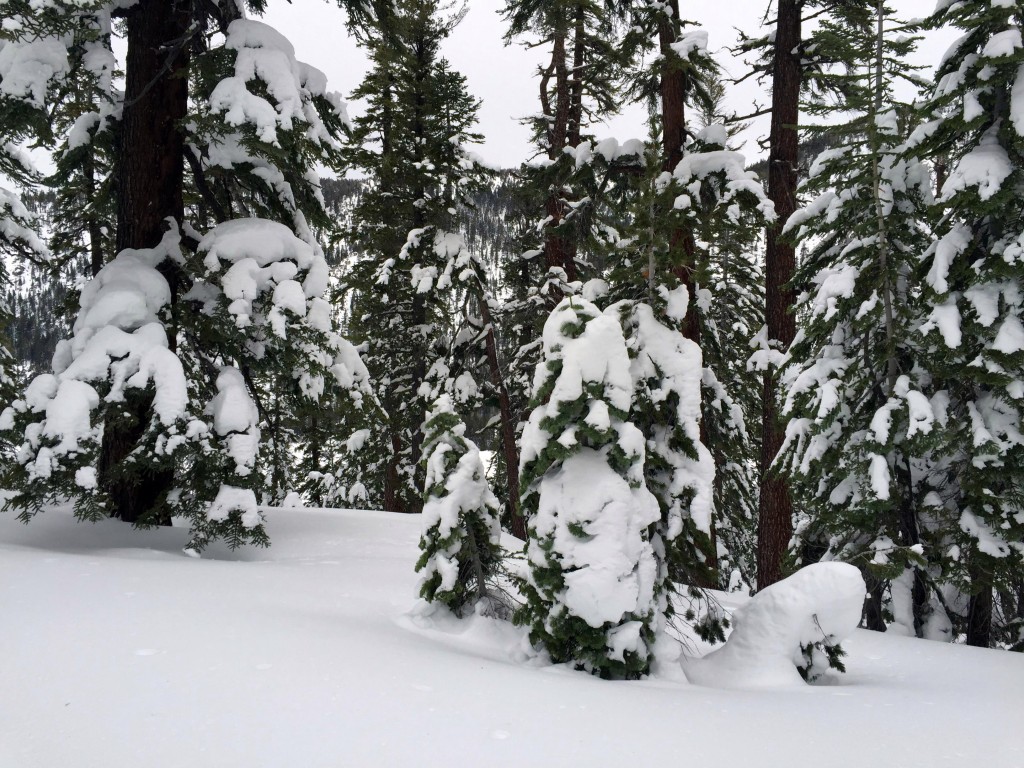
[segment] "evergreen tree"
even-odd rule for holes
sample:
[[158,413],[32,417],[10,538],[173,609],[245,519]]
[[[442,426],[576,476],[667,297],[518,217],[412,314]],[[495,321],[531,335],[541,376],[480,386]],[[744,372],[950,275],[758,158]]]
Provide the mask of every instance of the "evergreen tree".
[[494,577],[501,560],[499,508],[497,500],[489,489],[478,447],[465,437],[466,427],[455,411],[452,396],[445,394],[437,398],[424,426],[425,491],[423,515],[424,523],[419,545],[421,554],[416,566],[417,573],[422,571],[419,594],[429,602],[440,602],[460,616],[466,608],[488,599],[488,584]]
[[934,377],[937,402],[934,492],[927,500],[930,516],[942,522],[942,579],[969,595],[965,615],[954,615],[957,630],[965,632],[968,645],[989,646],[996,638],[1016,642],[1016,632],[1008,638],[992,635],[993,590],[1012,593],[1019,578],[1024,542],[1021,490],[1024,486],[1022,422],[1024,327],[1022,323],[1021,244],[1024,240],[1024,104],[1020,103],[1024,4],[1015,0],[989,3],[971,0],[953,3],[943,0],[928,21],[928,27],[953,26],[964,32],[937,67],[935,84],[922,106],[925,121],[911,137],[912,151],[920,158],[941,158],[949,170],[939,189],[937,211],[942,217],[923,260],[926,321],[922,329],[924,366]]
[[518,171],[518,205],[522,226],[518,252],[503,268],[508,295],[498,318],[506,338],[506,377],[514,426],[502,425],[507,430],[520,429],[528,407],[531,377],[540,360],[542,327],[560,298],[577,292],[584,281],[600,272],[595,260],[609,240],[603,202],[620,157],[633,166],[641,149],[635,143],[622,148],[613,139],[595,143],[591,126],[618,112],[627,65],[638,52],[637,39],[621,22],[624,14],[618,3],[568,0],[540,3],[529,0],[508,0],[502,12],[508,23],[506,43],[526,39],[530,47],[545,46],[551,57],[539,70],[540,111],[526,122],[531,129],[538,161],[525,163]]
[[[17,493],[8,504],[27,520],[49,501],[70,496],[81,519],[115,516],[138,525],[168,524],[174,515],[186,516],[192,523],[191,549],[199,550],[215,535],[231,543],[267,543],[257,505],[273,498],[265,467],[272,457],[263,435],[281,440],[261,396],[266,387],[287,382],[284,395],[316,402],[328,391],[366,388],[349,362],[355,351],[337,334],[325,299],[329,268],[314,238],[306,216],[325,218],[312,162],[336,163],[344,115],[341,103],[326,91],[323,75],[295,60],[292,45],[267,25],[242,18],[235,2],[192,7],[146,0],[125,11],[128,49],[124,103],[118,131],[115,256],[83,289],[72,338],[58,345],[52,372],[33,379],[3,420],[18,447],[8,480]],[[66,52],[73,41],[56,22],[43,30],[46,42]],[[186,194],[186,154],[203,208]],[[229,168],[233,173],[212,185],[209,178]],[[223,43],[211,44],[219,30]]]
[[[922,525],[933,419],[928,372],[921,364],[914,333],[920,322],[915,267],[927,241],[926,208],[931,199],[929,170],[919,161],[902,157],[908,106],[895,101],[892,90],[902,80],[916,87],[921,83],[906,63],[917,40],[894,17],[891,9],[879,1],[873,15],[858,25],[825,20],[815,37],[845,60],[862,64],[820,77],[819,84],[832,77],[830,92],[840,95],[834,102],[822,97],[808,106],[834,145],[819,155],[802,190],[812,197],[785,225],[807,247],[794,279],[807,290],[797,300],[804,307],[782,376],[786,392],[783,413],[790,421],[779,461],[805,504],[798,517],[797,545],[825,548],[827,559],[841,559],[860,565],[868,578],[867,627],[884,631],[882,598],[892,592],[891,581],[905,574],[912,584],[912,606],[895,606],[899,619],[913,616],[905,630],[924,636],[934,607],[922,556]],[[837,125],[836,112],[848,117]]]
[[662,287],[651,302],[621,302],[612,306],[607,313],[617,315],[624,329],[634,393],[628,419],[642,432],[646,445],[643,473],[645,485],[658,502],[661,516],[652,529],[652,542],[659,569],[654,589],[659,601],[657,618],[674,616],[675,609],[669,598],[675,584],[698,585],[711,583],[715,562],[712,535],[714,461],[701,441],[701,384],[704,370],[698,345],[681,334],[688,303],[684,285],[670,291]]
[[[351,297],[350,336],[366,348],[364,358],[377,386],[377,396],[387,417],[382,429],[374,430],[363,454],[362,486],[383,494],[370,502],[393,511],[419,511],[423,500],[422,427],[429,402],[439,393],[453,390],[451,353],[459,322],[456,314],[466,269],[482,275],[458,228],[457,214],[471,204],[470,198],[484,172],[465,145],[481,138],[473,132],[479,103],[467,94],[464,78],[439,56],[440,45],[462,16],[443,17],[437,0],[404,0],[375,16],[372,26],[358,33],[369,53],[373,67],[353,96],[368,99],[367,112],[354,122],[352,164],[366,173],[369,180],[354,213],[353,240],[361,255],[344,280]],[[465,393],[477,390],[473,383]]]
[[655,590],[658,566],[647,529],[660,519],[658,502],[646,488],[644,475],[645,441],[642,432],[629,421],[633,385],[629,356],[618,320],[580,297],[567,297],[555,308],[544,328],[543,363],[537,367],[532,412],[523,434],[522,458],[523,506],[529,522],[528,573],[522,585],[526,600],[516,619],[529,627],[531,641],[545,650],[555,663],[569,663],[603,677],[635,678],[648,672],[655,629],[660,621]]

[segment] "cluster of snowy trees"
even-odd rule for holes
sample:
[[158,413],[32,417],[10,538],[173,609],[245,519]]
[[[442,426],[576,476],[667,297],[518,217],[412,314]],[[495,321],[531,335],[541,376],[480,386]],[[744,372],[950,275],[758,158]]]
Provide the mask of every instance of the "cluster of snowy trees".
[[[372,63],[355,95],[367,106],[353,121],[320,72],[300,62],[291,43],[258,19],[264,1],[0,0],[0,174],[0,263],[44,273],[75,308],[48,370],[31,377],[0,347],[0,446],[8,507],[27,521],[47,504],[70,499],[80,519],[115,517],[143,527],[187,520],[195,553],[220,536],[232,545],[268,543],[260,507],[290,501],[424,513],[421,595],[459,612],[490,599],[502,569],[501,529],[527,541],[518,618],[550,656],[605,676],[632,677],[648,671],[655,635],[679,609],[675,586],[764,589],[798,566],[824,559],[853,563],[868,577],[865,623],[875,629],[1021,649],[1024,639],[1024,323],[1024,49],[1022,1],[942,0],[928,20],[903,23],[884,0],[777,0],[768,35],[741,43],[772,94],[767,189],[732,145],[738,118],[724,113],[722,76],[705,32],[683,19],[679,1],[507,0],[508,39],[543,48],[532,160],[501,178],[472,153],[479,103],[440,52],[462,13],[439,0],[343,0],[349,33]],[[904,63],[922,29],[951,26],[964,32],[927,83]],[[592,128],[629,99],[650,105],[647,140],[599,140]],[[479,247],[480,202],[500,188],[505,199],[502,227],[514,249]],[[363,177],[344,215],[325,203],[321,169]],[[47,189],[50,225],[44,228],[23,199]],[[55,170],[42,176],[25,149],[47,150]],[[801,136],[826,147],[808,166],[801,152]]]

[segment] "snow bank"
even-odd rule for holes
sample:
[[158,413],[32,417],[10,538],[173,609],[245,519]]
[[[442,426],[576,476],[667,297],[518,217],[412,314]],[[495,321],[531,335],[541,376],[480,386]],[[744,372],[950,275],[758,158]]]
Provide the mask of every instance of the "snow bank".
[[846,563],[828,562],[807,566],[786,579],[765,589],[733,614],[733,632],[724,646],[702,658],[684,661],[684,671],[691,682],[705,686],[728,688],[797,686],[804,684],[796,666],[801,659],[801,645],[823,640],[829,645],[835,645],[852,633],[859,623],[866,588],[859,569]]

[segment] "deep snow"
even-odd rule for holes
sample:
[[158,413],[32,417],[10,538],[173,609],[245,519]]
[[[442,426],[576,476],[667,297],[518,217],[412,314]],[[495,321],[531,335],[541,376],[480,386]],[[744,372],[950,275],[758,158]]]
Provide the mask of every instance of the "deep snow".
[[[419,517],[356,511],[284,509],[267,511],[272,549],[230,552],[214,544],[199,561],[182,555],[186,529],[140,532],[116,522],[76,524],[67,511],[48,511],[24,527],[10,514],[0,515],[0,768],[214,766],[345,766],[621,766],[641,764],[884,767],[968,765],[1004,768],[1024,767],[1024,656],[859,631],[846,641],[848,673],[818,686],[725,690],[689,684],[678,664],[663,664],[651,679],[632,683],[606,682],[526,657],[521,630],[479,616],[462,622],[413,615]],[[726,608],[743,600],[725,595]]]

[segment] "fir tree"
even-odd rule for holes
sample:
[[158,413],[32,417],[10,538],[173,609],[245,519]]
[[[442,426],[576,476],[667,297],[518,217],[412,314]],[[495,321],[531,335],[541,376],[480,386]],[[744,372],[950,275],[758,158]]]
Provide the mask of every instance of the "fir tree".
[[637,40],[621,22],[624,15],[618,3],[569,0],[541,3],[524,0],[508,0],[502,12],[508,23],[506,42],[525,40],[529,47],[545,46],[551,57],[539,70],[540,111],[527,121],[539,161],[524,164],[518,171],[517,205],[522,228],[518,251],[504,267],[509,296],[501,308],[499,321],[506,337],[506,378],[516,430],[525,419],[532,375],[540,360],[542,327],[560,298],[577,292],[586,279],[598,273],[594,259],[607,242],[603,202],[619,156],[628,155],[634,166],[640,149],[632,144],[625,153],[614,140],[595,142],[591,126],[618,112],[627,65],[638,52]]
[[533,409],[523,435],[522,459],[523,507],[529,521],[528,574],[522,586],[526,601],[516,619],[529,627],[531,641],[545,650],[556,663],[569,663],[603,677],[634,678],[647,673],[651,659],[651,648],[659,619],[655,591],[657,564],[647,529],[660,519],[658,502],[646,488],[644,474],[645,442],[643,434],[629,420],[633,386],[629,356],[618,320],[580,297],[565,297],[545,324],[543,358],[535,376]]
[[1021,2],[942,1],[928,21],[928,27],[953,26],[964,32],[937,67],[935,84],[922,106],[925,121],[911,137],[912,152],[921,158],[941,158],[949,172],[941,181],[936,208],[941,220],[923,259],[925,314],[922,355],[941,401],[937,405],[934,492],[927,500],[930,516],[941,521],[942,578],[970,596],[965,615],[954,615],[957,630],[965,632],[968,645],[988,646],[993,640],[993,590],[1013,592],[1024,552],[1024,526],[1021,521],[1024,447],[1022,415],[1024,348],[1022,317],[1021,267],[1024,236],[1024,107],[1020,100],[1024,6]]
[[416,566],[417,573],[421,571],[420,595],[429,602],[440,602],[460,616],[468,607],[488,599],[488,584],[494,577],[501,560],[499,508],[497,500],[489,489],[478,447],[465,437],[466,427],[455,411],[451,395],[442,395],[436,400],[424,426],[424,461],[425,465],[424,524],[419,544],[421,554]]
[[[895,101],[892,90],[902,80],[915,87],[921,83],[906,63],[916,41],[883,3],[860,25],[825,20],[816,37],[844,60],[863,63],[831,75],[835,103],[823,98],[809,105],[834,145],[816,158],[802,191],[811,194],[810,202],[791,217],[785,228],[808,246],[795,278],[807,290],[797,300],[805,308],[782,376],[786,391],[783,414],[790,419],[779,464],[786,467],[793,487],[807,503],[798,517],[797,545],[827,548],[824,557],[859,564],[868,576],[870,596],[865,606],[868,628],[885,630],[881,605],[893,579],[906,574],[913,584],[913,618],[906,630],[923,635],[933,607],[922,557],[922,521],[933,419],[928,372],[922,368],[914,335],[920,320],[914,268],[927,240],[926,207],[930,200],[930,172],[921,162],[901,156],[908,106]],[[836,124],[834,113],[849,115],[844,123]]]
[[[267,542],[257,504],[272,501],[283,437],[262,397],[270,386],[290,400],[318,402],[325,393],[353,390],[357,403],[366,387],[351,362],[354,351],[336,332],[325,296],[329,268],[308,222],[326,219],[312,163],[336,164],[344,115],[341,103],[326,90],[323,75],[295,60],[293,47],[271,27],[240,17],[236,3],[187,8],[146,1],[127,10],[128,61],[115,190],[117,205],[115,246],[120,250],[83,289],[72,338],[57,346],[52,372],[34,379],[3,419],[18,448],[9,480],[18,493],[8,504],[28,519],[50,501],[70,496],[81,519],[115,516],[140,526],[167,524],[177,514],[192,521],[191,548],[198,550],[216,535],[232,544]],[[54,22],[45,30],[46,40],[64,50],[75,41]],[[186,194],[186,154],[198,198]],[[216,31],[224,35],[220,45],[211,44]]]
[[456,314],[466,269],[482,274],[458,227],[457,214],[467,206],[482,177],[482,169],[465,145],[480,139],[473,131],[479,103],[466,92],[465,79],[439,56],[440,46],[461,16],[444,17],[436,0],[406,0],[377,15],[372,26],[358,33],[374,65],[354,95],[368,98],[368,110],[354,123],[351,155],[354,166],[366,172],[369,180],[353,215],[358,223],[351,233],[360,257],[344,280],[351,301],[350,335],[366,348],[364,358],[377,386],[377,395],[387,419],[382,429],[374,430],[361,458],[365,465],[359,483],[382,494],[370,502],[393,511],[419,511],[423,499],[422,428],[428,405],[438,393],[453,390],[451,351],[460,321]]

